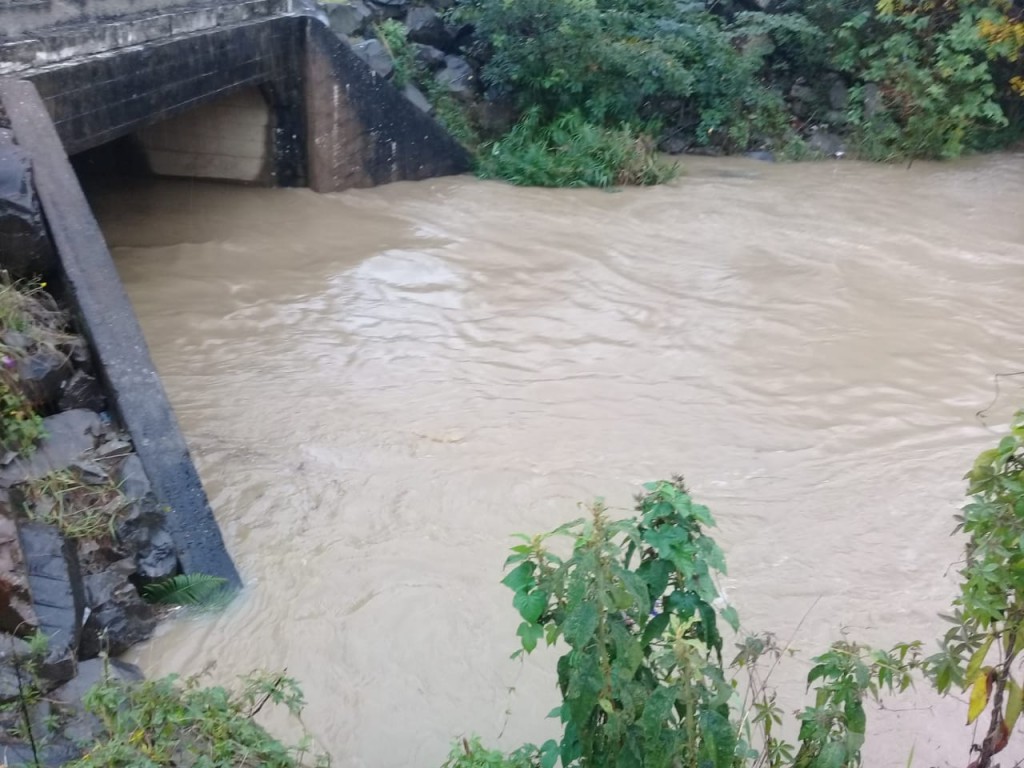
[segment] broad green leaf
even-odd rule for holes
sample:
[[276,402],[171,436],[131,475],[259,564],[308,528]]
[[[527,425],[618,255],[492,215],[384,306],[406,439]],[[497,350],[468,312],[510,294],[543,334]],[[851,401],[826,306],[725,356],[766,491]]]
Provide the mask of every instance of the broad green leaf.
[[540,768],[554,768],[558,760],[559,754],[558,744],[553,740],[548,740],[540,747],[539,756]]
[[987,667],[981,670],[974,681],[970,696],[967,723],[969,725],[974,722],[987,706],[991,690],[991,669]]
[[735,631],[739,631],[739,618],[737,610],[732,605],[726,605],[720,612],[722,617],[730,626]]
[[592,602],[586,602],[577,606],[565,619],[562,631],[567,642],[575,648],[580,648],[586,645],[594,634],[599,622],[599,610]]
[[521,638],[523,648],[527,653],[531,653],[536,647],[538,640],[543,636],[543,629],[540,625],[528,623],[524,621],[520,625],[517,631],[517,635]]
[[990,635],[972,656],[968,664],[965,676],[966,681],[974,681],[995,639],[995,635]]
[[522,562],[502,579],[501,583],[515,592],[518,592],[534,584],[533,574],[536,566],[533,562]]
[[521,591],[517,592],[513,600],[513,605],[525,621],[532,624],[536,623],[547,607],[549,597],[548,592],[538,589],[531,592]]
[[1009,731],[1012,732],[1024,706],[1024,692],[1012,677],[1007,679],[1006,690],[1006,695],[1007,701],[1004,721]]

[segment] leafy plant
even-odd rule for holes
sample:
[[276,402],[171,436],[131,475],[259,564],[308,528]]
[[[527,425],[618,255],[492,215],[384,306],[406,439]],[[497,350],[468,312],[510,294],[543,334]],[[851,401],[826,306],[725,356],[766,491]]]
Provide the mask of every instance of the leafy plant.
[[213,605],[220,605],[229,595],[225,594],[226,579],[202,573],[178,574],[177,575],[145,585],[142,590],[142,595],[148,602],[166,605],[207,607]]
[[946,694],[954,684],[970,690],[968,724],[973,723],[987,711],[990,718],[972,768],[990,768],[993,757],[1005,748],[1024,706],[1024,691],[1019,673],[1013,669],[1024,647],[1024,439],[1024,411],[1016,413],[1008,433],[995,448],[982,452],[966,476],[971,501],[963,509],[956,529],[968,535],[965,564],[961,570],[960,592],[949,620],[952,625],[942,641],[942,651],[929,660],[938,691]]
[[210,768],[300,768],[311,765],[326,766],[329,762],[326,757],[313,753],[308,735],[295,746],[284,745],[269,735],[253,718],[268,704],[285,707],[294,718],[300,719],[305,700],[295,681],[285,675],[258,673],[243,679],[241,691],[232,692],[222,687],[201,687],[196,676],[181,680],[175,676],[130,684],[109,678],[93,688],[85,697],[86,708],[100,719],[103,735],[79,760],[70,764],[71,768],[155,768],[188,765]]
[[477,738],[459,740],[453,747],[449,756],[441,768],[552,768],[558,756],[549,746],[547,751],[543,756],[535,745],[525,745],[508,756],[499,751],[485,748]]
[[391,56],[394,63],[394,71],[392,75],[392,82],[400,88],[410,82],[414,81],[417,70],[417,66],[414,54],[406,36],[407,32],[405,27],[399,21],[392,19],[387,19],[376,25],[375,30],[376,37],[383,45]]
[[627,126],[611,129],[587,122],[579,112],[571,112],[548,124],[542,123],[539,111],[532,110],[503,138],[482,147],[478,164],[478,173],[484,178],[499,178],[521,186],[572,187],[586,186],[605,187],[630,184],[645,185],[663,183],[676,175],[677,168],[654,155],[651,141]]
[[45,431],[42,418],[32,407],[30,402],[13,384],[13,375],[10,371],[14,364],[13,357],[3,353],[3,345],[0,345],[0,452],[12,452],[19,455],[26,456],[32,452],[37,444],[45,435]]

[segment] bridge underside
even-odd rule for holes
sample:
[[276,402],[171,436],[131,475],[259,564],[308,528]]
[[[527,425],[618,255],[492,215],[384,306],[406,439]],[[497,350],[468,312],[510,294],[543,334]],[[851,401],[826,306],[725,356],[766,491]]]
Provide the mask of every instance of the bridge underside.
[[16,77],[30,81],[41,96],[67,154],[74,155],[130,135],[156,173],[232,179],[280,186],[310,186],[321,192],[462,172],[468,168],[467,154],[428,116],[415,107],[375,73],[317,19],[304,16],[280,16],[250,20],[109,50],[17,72]]

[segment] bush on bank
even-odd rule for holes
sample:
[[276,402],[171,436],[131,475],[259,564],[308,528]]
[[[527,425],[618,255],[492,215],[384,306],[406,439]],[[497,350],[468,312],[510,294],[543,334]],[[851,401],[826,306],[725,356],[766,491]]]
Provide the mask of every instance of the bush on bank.
[[[675,152],[733,153],[764,149],[784,158],[839,151],[874,160],[940,159],[1005,145],[1019,137],[1024,122],[1024,7],[1016,0],[773,0],[762,6],[753,0],[729,0],[708,4],[681,0],[458,0],[448,17],[475,30],[465,53],[480,71],[488,102],[508,103],[523,119],[511,136],[489,134],[487,127],[450,101],[437,106],[445,123],[459,112],[458,136],[482,154],[484,173],[521,184],[578,185],[649,182],[649,175],[628,173],[636,155],[625,150],[632,145],[649,158],[657,147]],[[622,151],[600,155],[600,173],[579,172],[573,132],[558,144],[554,127],[567,120],[591,133],[608,132],[601,146],[618,142]],[[420,84],[436,98],[444,98],[407,53],[402,76]],[[385,35],[392,50],[408,48],[402,32]],[[493,162],[496,148],[503,162]]]

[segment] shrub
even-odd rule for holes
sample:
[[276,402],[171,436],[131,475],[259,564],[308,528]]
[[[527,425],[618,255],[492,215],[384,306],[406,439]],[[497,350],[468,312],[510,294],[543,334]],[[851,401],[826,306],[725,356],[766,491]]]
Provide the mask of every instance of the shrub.
[[600,126],[645,123],[676,128],[695,144],[714,144],[743,150],[754,137],[752,127],[779,128],[780,102],[756,80],[762,62],[758,51],[749,55],[719,18],[703,10],[703,5],[647,0],[461,0],[458,17],[473,23],[484,45],[480,55],[487,61],[482,76],[488,85],[511,96],[522,110],[538,110],[541,123],[549,123],[568,113],[579,113],[584,121]]
[[541,123],[539,111],[531,110],[505,137],[482,147],[477,171],[483,178],[497,178],[522,186],[571,187],[589,186],[602,187],[631,184],[642,185],[657,184],[672,178],[677,172],[675,166],[664,162],[654,154],[651,141],[627,126],[614,129],[602,127],[586,121],[579,112],[568,113],[549,124]]
[[104,734],[80,759],[70,764],[70,768],[155,768],[188,765],[205,766],[209,768],[300,768],[307,765],[328,765],[326,758],[312,755],[308,738],[294,746],[286,746],[272,737],[254,721],[255,715],[268,703],[285,707],[292,716],[299,718],[305,701],[295,681],[285,676],[256,673],[244,678],[240,692],[231,692],[221,687],[202,687],[194,676],[181,681],[175,676],[129,684],[109,678],[91,690],[85,697],[86,708],[100,719]]

